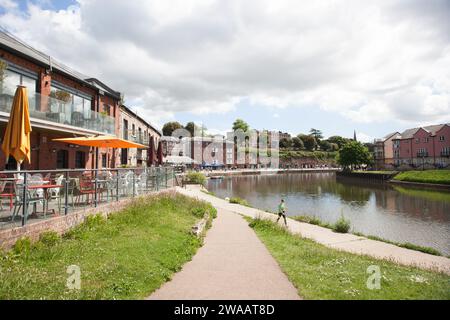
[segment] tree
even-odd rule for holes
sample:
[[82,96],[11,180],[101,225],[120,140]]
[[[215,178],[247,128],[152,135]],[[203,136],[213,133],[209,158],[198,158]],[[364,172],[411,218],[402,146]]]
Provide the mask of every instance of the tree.
[[236,131],[240,129],[245,132],[247,132],[250,128],[248,124],[243,120],[241,119],[237,119],[233,124],[233,128],[232,126],[233,131]]
[[280,139],[279,143],[279,147],[282,149],[288,149],[292,147],[292,139],[287,138],[283,138],[281,139]]
[[339,149],[339,145],[335,143],[330,143],[330,147],[329,151],[338,151]]
[[309,151],[313,151],[316,147],[317,146],[317,142],[314,136],[310,135],[302,135],[302,134],[298,136],[303,142],[304,146],[305,149]]
[[164,136],[171,136],[172,134],[175,130],[183,128],[183,126],[178,122],[169,122],[165,124],[164,125],[162,131]]
[[344,167],[345,170],[352,170],[356,166],[364,165],[368,165],[372,164],[372,156],[367,147],[360,143],[356,141],[350,141],[344,145],[338,153],[337,162]]
[[294,148],[302,150],[303,148],[304,150],[304,145],[303,141],[300,137],[296,136],[298,137],[293,137],[292,140],[292,144]]
[[318,143],[323,137],[323,135],[321,131],[317,129],[312,128],[310,131],[310,135],[314,136],[314,137]]
[[328,142],[337,144],[339,149],[348,142],[350,141],[349,139],[339,136],[332,136],[327,139]]
[[193,122],[188,122],[185,127],[186,130],[190,132],[191,136],[194,137],[195,133],[195,132],[197,128],[196,124]]
[[324,151],[330,151],[331,147],[331,143],[326,140],[323,140],[319,142],[320,149]]

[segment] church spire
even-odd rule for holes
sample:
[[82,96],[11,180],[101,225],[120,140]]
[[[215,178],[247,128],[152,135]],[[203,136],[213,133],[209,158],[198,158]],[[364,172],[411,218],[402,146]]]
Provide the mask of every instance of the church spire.
[[357,141],[356,130],[354,130],[354,141]]

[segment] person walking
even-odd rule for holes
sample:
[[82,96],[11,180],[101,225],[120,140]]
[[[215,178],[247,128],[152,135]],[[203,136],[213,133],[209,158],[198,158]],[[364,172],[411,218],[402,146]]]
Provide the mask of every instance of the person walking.
[[286,207],[284,199],[281,199],[281,201],[278,207],[278,215],[277,224],[282,216],[287,227],[286,211]]

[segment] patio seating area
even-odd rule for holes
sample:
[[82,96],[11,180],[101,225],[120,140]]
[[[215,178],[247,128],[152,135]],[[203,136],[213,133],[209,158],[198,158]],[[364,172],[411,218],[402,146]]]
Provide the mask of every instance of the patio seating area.
[[140,196],[152,192],[172,187],[175,183],[174,169],[165,167],[150,167],[152,168],[83,170],[23,171],[6,171],[0,172],[0,229],[11,228],[25,225],[60,215],[66,215],[90,207],[96,207],[104,203],[115,201],[125,198]]

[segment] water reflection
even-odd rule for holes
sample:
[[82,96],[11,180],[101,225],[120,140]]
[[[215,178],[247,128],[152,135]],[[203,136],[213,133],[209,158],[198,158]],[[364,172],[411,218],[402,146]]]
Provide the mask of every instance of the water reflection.
[[238,196],[245,199],[252,205],[261,209],[275,211],[281,197],[286,198],[288,215],[307,215],[316,216],[325,221],[334,223],[342,213],[351,220],[353,229],[366,234],[379,236],[393,241],[408,242],[433,247],[448,255],[450,251],[450,192],[416,189],[393,186],[385,183],[373,182],[361,180],[336,178],[334,173],[298,173],[296,174],[283,174],[229,177],[222,180],[210,180],[208,188],[221,197]]

